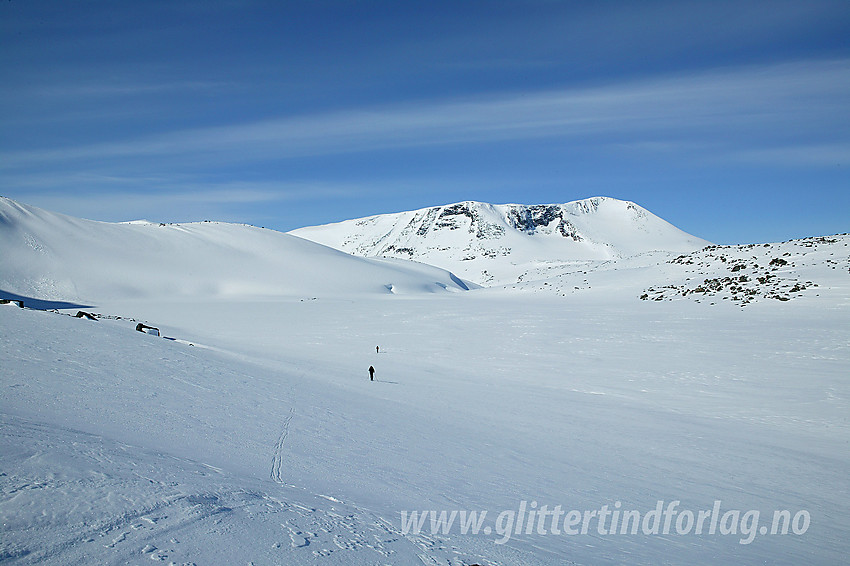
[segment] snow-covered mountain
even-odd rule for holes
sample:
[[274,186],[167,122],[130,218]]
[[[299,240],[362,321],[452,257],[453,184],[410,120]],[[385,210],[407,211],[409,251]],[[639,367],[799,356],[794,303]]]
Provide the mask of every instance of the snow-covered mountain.
[[294,230],[292,234],[360,256],[406,258],[441,267],[482,285],[506,284],[537,276],[541,268],[550,269],[579,261],[617,259],[654,251],[682,253],[697,250],[710,243],[686,233],[634,203],[606,197],[596,197],[563,204],[533,205],[510,204],[498,205],[475,202],[465,202],[393,214],[386,214]]
[[[230,224],[111,224],[78,220],[0,199],[0,298],[36,297],[23,308],[0,300],[0,525],[0,562],[7,564],[223,564],[361,565],[386,564],[662,564],[839,564],[847,561],[850,512],[845,494],[850,442],[850,353],[846,331],[850,301],[850,235],[841,235],[759,245],[708,247],[687,253],[640,253],[621,259],[599,259],[590,252],[625,254],[672,241],[649,215],[641,246],[625,238],[618,201],[599,201],[582,229],[579,215],[511,217],[533,235],[502,225],[504,239],[525,242],[503,261],[527,260],[565,240],[592,257],[550,270],[540,265],[519,283],[465,293],[417,292],[395,298],[390,292],[463,288],[447,271],[398,259],[363,259],[285,234]],[[436,214],[434,232],[447,240],[466,233],[473,219],[464,214]],[[162,329],[160,336],[135,331],[138,320]],[[564,237],[568,221],[582,240]],[[598,244],[605,232],[622,238]],[[84,303],[92,317],[75,317]]]
[[161,224],[146,222],[109,223],[84,220],[50,212],[0,197],[0,247],[4,256],[0,268],[0,290],[20,295],[49,299],[96,301],[118,298],[272,295],[277,296],[312,296],[326,294],[377,293],[461,290],[467,288],[464,283],[447,271],[411,262],[365,260],[286,234],[245,225],[211,222],[180,224]]

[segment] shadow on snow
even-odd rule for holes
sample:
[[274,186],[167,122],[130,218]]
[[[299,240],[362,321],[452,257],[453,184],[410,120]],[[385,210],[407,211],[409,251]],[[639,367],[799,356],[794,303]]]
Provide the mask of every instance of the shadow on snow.
[[0,299],[3,299],[23,302],[24,307],[39,310],[63,309],[86,308],[90,308],[93,306],[63,301],[56,301],[39,299],[20,295],[0,289]]

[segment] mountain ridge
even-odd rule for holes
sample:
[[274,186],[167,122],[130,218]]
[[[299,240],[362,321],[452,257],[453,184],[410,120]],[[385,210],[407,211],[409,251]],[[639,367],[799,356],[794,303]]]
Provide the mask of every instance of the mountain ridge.
[[417,260],[446,269],[476,283],[488,286],[513,283],[523,279],[541,263],[560,264],[582,261],[620,259],[647,252],[678,253],[694,251],[711,243],[686,233],[637,204],[608,197],[594,197],[561,204],[495,204],[467,201],[395,213],[376,215],[329,224],[291,230],[291,234],[363,257],[391,257]]

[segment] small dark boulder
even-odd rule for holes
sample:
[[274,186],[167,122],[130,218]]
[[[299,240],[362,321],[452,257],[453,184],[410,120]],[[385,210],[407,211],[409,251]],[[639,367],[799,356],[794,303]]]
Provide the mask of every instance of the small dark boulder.
[[160,332],[158,328],[146,325],[142,323],[138,323],[136,326],[137,331],[149,334],[156,336],[160,336]]

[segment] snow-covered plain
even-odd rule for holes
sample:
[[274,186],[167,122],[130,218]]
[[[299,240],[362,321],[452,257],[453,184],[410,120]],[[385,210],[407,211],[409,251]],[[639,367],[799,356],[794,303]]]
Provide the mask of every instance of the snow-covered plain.
[[[799,250],[794,276],[818,284],[781,301],[760,295],[742,309],[739,302],[670,292],[660,300],[639,300],[646,289],[686,283],[712,251],[687,259],[651,254],[527,284],[469,291],[443,270],[370,262],[297,241],[245,227],[112,225],[69,219],[4,201],[2,295],[45,310],[0,306],[2,425],[0,429],[0,559],[9,564],[49,563],[302,564],[841,564],[850,551],[850,449],[850,297],[847,236]],[[499,545],[497,516],[522,506],[566,510],[650,510],[677,500],[679,512],[710,510],[719,499],[722,510],[757,511],[768,529],[774,510],[807,511],[811,522],[800,535],[735,534],[600,534],[594,521],[586,534],[542,534],[523,528]],[[486,532],[462,534],[458,525],[444,533],[403,533],[402,511],[487,511]],[[136,230],[191,232],[191,249],[168,235],[152,241],[169,248],[147,258],[134,251],[124,256],[103,247],[145,246]],[[288,270],[270,266],[267,254],[277,247],[294,269],[308,267],[312,277],[275,287]],[[151,279],[141,288],[111,287],[108,280],[138,281],[123,274],[132,267]],[[247,259],[240,255],[258,233],[269,248]],[[138,321],[160,328],[162,338],[134,331]],[[211,263],[214,257],[201,286],[193,266]],[[100,315],[97,320],[71,317],[80,309]],[[746,269],[767,268],[761,255]],[[368,380],[369,364],[376,368],[376,382]],[[703,269],[716,278],[715,261]],[[779,248],[760,248],[767,259]]]

